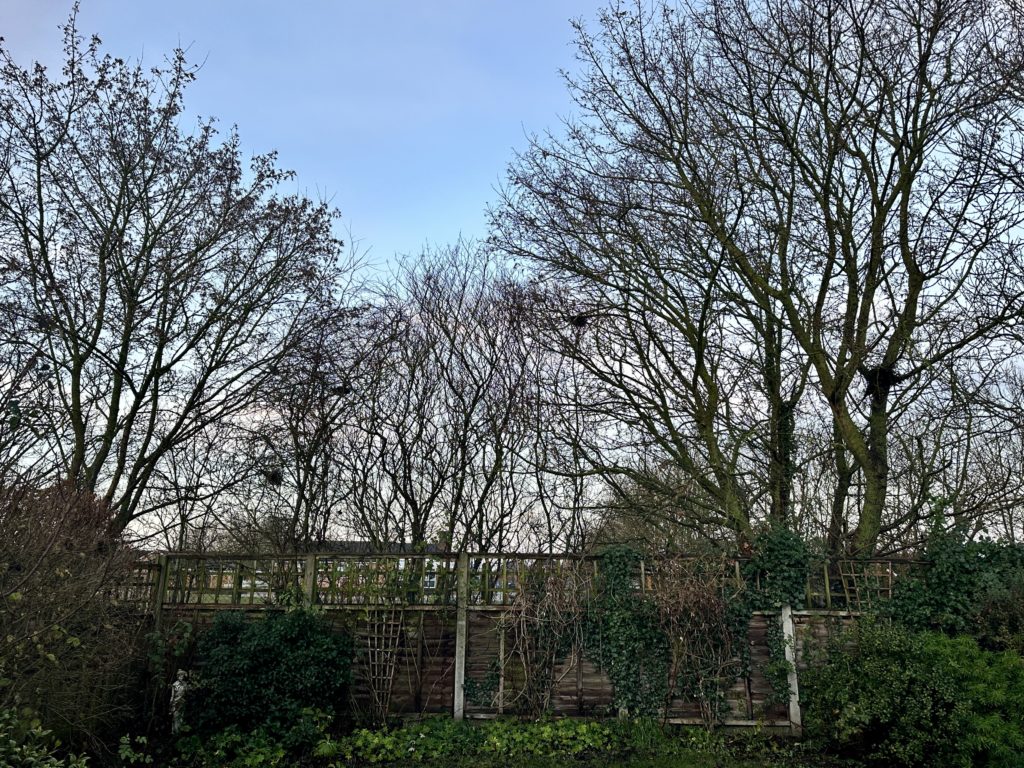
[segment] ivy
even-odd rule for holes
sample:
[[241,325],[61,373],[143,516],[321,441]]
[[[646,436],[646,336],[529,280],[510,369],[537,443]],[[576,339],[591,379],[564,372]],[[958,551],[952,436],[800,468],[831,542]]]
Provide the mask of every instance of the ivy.
[[810,554],[804,541],[798,534],[783,526],[775,526],[762,533],[755,539],[752,558],[744,564],[743,571],[747,585],[747,601],[752,610],[778,610],[786,604],[798,609],[804,605],[805,593],[810,563]]
[[466,701],[473,706],[487,707],[492,705],[499,690],[501,674],[501,664],[499,659],[495,658],[490,662],[484,675],[480,679],[466,678],[464,682],[464,689]]
[[751,648],[749,640],[749,635],[752,612],[745,590],[730,601],[727,616],[727,630],[733,639],[733,645],[736,651],[738,663],[737,678],[749,678],[751,671]]
[[769,660],[760,669],[772,692],[765,699],[763,707],[767,708],[776,704],[784,704],[788,702],[790,696],[789,675],[793,668],[793,664],[786,659],[786,640],[780,622],[772,620],[768,624],[766,634],[766,643],[769,654]]
[[590,653],[600,667],[607,672],[613,687],[613,706],[620,712],[633,717],[655,715],[666,699],[670,663],[669,642],[660,626],[657,608],[653,600],[641,594],[639,587],[639,567],[641,556],[634,549],[615,547],[605,551],[600,560],[597,592],[587,633],[587,640]]
[[[744,601],[749,613],[756,610],[776,612],[786,605],[796,608],[803,608],[811,557],[806,544],[802,537],[785,526],[773,526],[756,537],[753,548],[753,556],[742,566],[747,588]],[[793,666],[786,658],[786,639],[776,615],[768,619],[766,638],[768,661],[759,667],[771,690],[764,703],[766,707],[788,701],[790,693],[788,678]]]
[[1024,547],[985,541],[967,541],[961,531],[948,532],[937,529],[930,535],[925,554],[926,566],[912,578],[898,580],[891,603],[882,612],[913,630],[936,630],[950,635],[972,634],[987,647],[997,650],[1008,648],[1024,649],[1024,605],[1020,598],[1024,593]]

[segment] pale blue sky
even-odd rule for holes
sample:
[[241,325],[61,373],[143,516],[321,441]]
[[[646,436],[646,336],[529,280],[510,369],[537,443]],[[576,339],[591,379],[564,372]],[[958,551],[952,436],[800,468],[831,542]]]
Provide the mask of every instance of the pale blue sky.
[[[426,242],[438,245],[484,234],[485,210],[515,149],[524,147],[526,133],[559,127],[559,118],[571,114],[572,106],[558,71],[575,67],[570,18],[594,20],[603,0],[165,0],[82,0],[78,26],[84,34],[98,33],[110,54],[156,64],[177,45],[188,48],[191,61],[205,61],[185,104],[193,114],[218,117],[224,126],[237,124],[247,152],[279,150],[280,164],[298,172],[298,188],[316,197],[326,197],[343,212],[343,224],[379,266],[397,254],[418,253]],[[19,62],[58,65],[61,39],[57,26],[68,16],[71,0],[0,0],[0,33]]]

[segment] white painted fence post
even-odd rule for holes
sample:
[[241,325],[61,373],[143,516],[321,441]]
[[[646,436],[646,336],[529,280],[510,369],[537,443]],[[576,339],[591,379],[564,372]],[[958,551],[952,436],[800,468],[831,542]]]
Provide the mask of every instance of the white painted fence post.
[[305,558],[303,587],[305,603],[312,608],[317,602],[317,559],[316,555],[309,555]]
[[784,642],[784,653],[788,668],[788,683],[789,695],[788,710],[791,733],[798,736],[802,734],[802,715],[800,707],[798,677],[796,663],[796,636],[791,605],[784,605],[781,610],[781,624]]
[[468,626],[468,599],[469,561],[467,553],[460,553],[458,558],[456,567],[457,571],[456,612],[456,635],[453,703],[453,719],[463,721],[465,712],[465,693],[464,689]]

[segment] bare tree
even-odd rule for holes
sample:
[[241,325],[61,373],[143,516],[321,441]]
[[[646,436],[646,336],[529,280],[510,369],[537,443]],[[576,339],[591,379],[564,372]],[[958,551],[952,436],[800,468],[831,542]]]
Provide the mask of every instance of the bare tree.
[[[855,481],[864,487],[850,544],[857,552],[872,552],[884,527],[890,493],[891,432],[916,398],[933,385],[947,361],[997,364],[1019,349],[1011,328],[1022,312],[1022,156],[1017,135],[1021,112],[1024,42],[1019,4],[969,1],[713,0],[702,8],[617,3],[604,13],[596,35],[577,26],[584,76],[569,85],[584,115],[563,140],[541,140],[512,170],[509,198],[498,221],[503,242],[603,287],[613,280],[620,296],[632,297],[631,322],[639,324],[645,290],[661,313],[680,312],[681,300],[660,275],[677,268],[700,289],[712,284],[734,297],[722,326],[762,322],[757,336],[741,331],[767,353],[774,340],[791,384],[770,385],[776,452],[785,441],[787,412],[800,398],[803,367],[808,365],[816,399],[809,408],[826,407],[833,426],[834,518],[850,514],[848,495]],[[717,341],[715,334],[700,328],[690,345],[702,350]],[[709,411],[720,418],[736,401],[725,392]],[[678,383],[702,371],[699,360],[674,377]],[[718,480],[714,491],[728,509],[728,485]],[[729,465],[713,461],[707,471],[713,475]],[[727,433],[712,425],[716,441]],[[784,488],[771,491],[781,504]]]
[[234,508],[250,512],[248,528],[272,521],[277,547],[291,551],[323,546],[342,523],[352,491],[337,456],[343,432],[352,421],[356,399],[356,378],[361,377],[363,365],[372,357],[379,340],[364,319],[373,312],[370,306],[352,308],[335,303],[322,304],[314,317],[308,318],[296,341],[259,392],[258,408],[243,423],[246,465],[251,468],[247,481],[235,495]]
[[[674,198],[670,179],[627,135],[615,136],[622,143],[611,148],[599,127],[575,125],[564,139],[538,140],[512,169],[504,204],[495,212],[492,242],[500,249],[540,265],[539,279],[555,283],[535,308],[549,317],[541,327],[548,347],[567,362],[586,387],[569,407],[585,409],[604,424],[589,434],[593,442],[577,445],[590,472],[599,473],[621,499],[633,485],[688,512],[676,516],[677,523],[719,535],[726,529],[742,540],[750,539],[752,520],[764,506],[769,516],[782,522],[790,513],[794,414],[806,381],[806,365],[787,343],[789,337],[774,315],[750,300],[742,283],[728,269],[728,258],[713,241],[695,227]],[[667,463],[684,474],[663,470]]]
[[394,285],[385,288],[368,324],[376,327],[380,344],[353,379],[351,422],[334,454],[345,466],[353,528],[377,544],[402,542],[415,548],[431,541],[458,548],[505,550],[516,546],[533,492],[528,451],[534,433],[531,359],[516,279],[470,244],[461,243],[402,266]]
[[[118,532],[150,510],[149,487],[176,448],[200,439],[206,430],[246,413],[280,361],[286,357],[316,301],[336,289],[341,242],[331,232],[336,213],[326,205],[277,191],[292,175],[276,167],[274,154],[254,156],[246,167],[235,131],[221,139],[209,120],[188,131],[182,124],[183,94],[196,73],[178,50],[165,66],[149,71],[99,53],[98,40],[82,41],[71,22],[66,29],[66,58],[61,79],[54,79],[40,66],[24,70],[0,49],[0,233],[3,282],[1,300],[17,331],[5,338],[5,360],[33,361],[34,386],[18,402],[22,412],[32,409],[35,428],[48,436],[48,450],[59,456],[63,474],[81,489],[95,491],[114,512],[111,526]],[[26,380],[21,371],[13,368],[3,375],[4,383],[15,387]]]

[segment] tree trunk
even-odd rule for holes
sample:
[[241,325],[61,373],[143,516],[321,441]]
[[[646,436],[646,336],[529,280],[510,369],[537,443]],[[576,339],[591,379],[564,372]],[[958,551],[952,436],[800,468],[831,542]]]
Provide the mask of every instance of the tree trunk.
[[891,367],[877,367],[861,371],[866,381],[869,400],[869,417],[867,435],[868,460],[863,468],[865,480],[865,496],[854,538],[855,553],[860,556],[869,556],[874,553],[881,530],[883,514],[887,495],[889,474],[888,457],[888,432],[889,422],[888,399],[896,377]]

